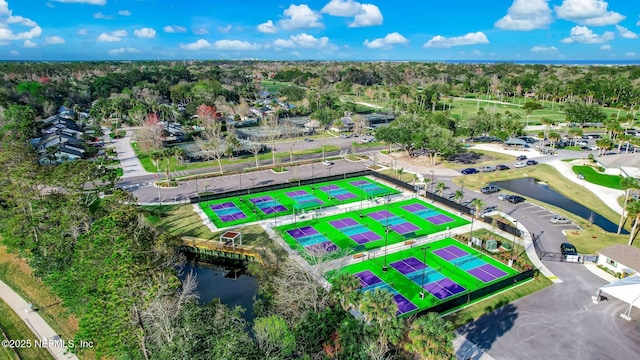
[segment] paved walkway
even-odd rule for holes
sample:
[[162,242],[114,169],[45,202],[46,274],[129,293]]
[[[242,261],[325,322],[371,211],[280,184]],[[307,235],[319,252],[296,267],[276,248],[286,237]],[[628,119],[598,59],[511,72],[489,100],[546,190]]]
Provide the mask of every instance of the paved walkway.
[[140,161],[136,155],[131,145],[131,137],[134,129],[126,128],[126,136],[123,138],[113,140],[119,161],[120,161],[123,171],[122,179],[133,177],[154,174],[147,171],[143,167]]
[[28,326],[35,336],[31,339],[18,339],[21,340],[30,340],[32,346],[36,346],[35,340],[42,341],[48,341],[46,346],[55,359],[66,360],[72,359],[76,360],[78,359],[74,354],[66,353],[66,349],[62,346],[62,342],[57,334],[45,321],[38,313],[31,310],[28,303],[14,291],[2,281],[0,281],[0,296]]

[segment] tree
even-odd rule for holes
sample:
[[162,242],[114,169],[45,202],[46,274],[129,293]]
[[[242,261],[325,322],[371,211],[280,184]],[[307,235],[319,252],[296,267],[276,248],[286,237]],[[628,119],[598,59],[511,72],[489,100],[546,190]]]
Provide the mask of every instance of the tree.
[[472,205],[475,209],[475,215],[478,220],[480,217],[480,209],[487,204],[481,199],[477,198],[472,201],[471,202],[471,207]]
[[583,131],[581,128],[575,127],[569,130],[567,134],[572,140],[573,146],[575,146],[576,142],[576,140],[582,137],[583,135]]
[[446,187],[446,184],[443,182],[439,182],[436,186],[436,191],[440,193],[440,196],[443,196],[444,191]]
[[464,194],[462,190],[456,190],[454,194],[454,199],[460,206],[460,201],[464,198]]
[[577,123],[583,125],[587,122],[596,123],[603,123],[606,119],[606,115],[600,106],[596,104],[587,104],[580,102],[571,102],[565,105],[566,121],[572,123]]
[[198,116],[203,127],[201,134],[202,139],[198,145],[203,147],[201,149],[215,158],[218,164],[220,173],[224,173],[221,161],[226,149],[222,145],[222,124],[221,120],[217,119],[217,113],[215,107],[214,107],[203,104],[198,107]]
[[348,311],[350,308],[358,303],[362,293],[358,291],[361,287],[360,281],[352,274],[346,272],[342,272],[333,278],[331,289],[329,293],[333,300],[338,302],[344,311]]
[[551,144],[552,149],[555,148],[556,143],[561,137],[562,136],[558,133],[554,131],[553,131],[548,134],[548,138]]
[[616,233],[620,235],[623,224],[625,217],[626,219],[625,213],[630,192],[632,190],[640,189],[640,183],[637,178],[629,177],[623,177],[620,181],[620,185],[625,191],[625,197],[623,207],[623,211],[620,219],[619,226]]
[[393,294],[392,294],[386,290],[380,288],[376,288],[373,290],[365,292],[361,299],[359,306],[359,309],[363,316],[366,322],[370,324],[375,322],[381,327],[395,317],[398,309],[397,305],[393,298]]
[[410,327],[408,335],[408,340],[405,344],[405,349],[424,359],[439,360],[451,359],[455,357],[453,345],[453,341],[455,337],[453,326],[450,322],[438,317],[437,313],[429,313],[426,315],[414,320]]
[[156,113],[149,113],[139,129],[135,129],[133,136],[140,150],[144,152],[151,152],[160,150],[163,144],[162,135],[163,128],[160,124],[160,116]]
[[599,154],[597,155],[603,155],[613,148],[613,141],[609,138],[602,138],[597,140],[596,141],[596,146],[598,146],[599,150]]
[[628,245],[631,246],[635,237],[638,226],[640,222],[640,200],[636,200],[627,204],[626,209],[629,216],[634,219],[633,225],[630,234]]
[[264,355],[264,359],[279,359],[286,358],[292,355],[296,347],[296,340],[294,335],[283,317],[276,315],[258,318],[254,320],[253,330],[257,344]]
[[31,107],[22,105],[10,105],[3,111],[4,121],[0,122],[0,138],[4,136],[7,133],[20,139],[26,139],[35,137],[37,129],[35,118],[35,112]]

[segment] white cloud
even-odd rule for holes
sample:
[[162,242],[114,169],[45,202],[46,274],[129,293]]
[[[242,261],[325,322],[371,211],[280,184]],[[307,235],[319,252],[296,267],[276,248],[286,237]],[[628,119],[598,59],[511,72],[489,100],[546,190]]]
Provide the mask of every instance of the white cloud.
[[610,50],[612,49],[611,45],[607,44],[605,44],[601,46],[600,49],[600,50],[607,51],[605,50]]
[[363,27],[381,25],[383,22],[383,17],[378,7],[372,4],[362,4],[356,1],[350,0],[332,0],[322,8],[321,12],[332,16],[345,17],[354,17],[354,21],[349,24],[349,27]]
[[531,48],[530,51],[536,53],[545,53],[554,54],[558,52],[558,50],[556,47],[552,46],[550,46],[539,45]]
[[232,29],[233,28],[231,24],[229,24],[225,26],[218,26],[217,28],[220,33],[229,33]]
[[116,30],[108,33],[106,32],[101,33],[98,37],[97,40],[103,42],[118,42],[122,40],[122,37],[126,37],[128,35],[126,31],[124,30]]
[[566,43],[571,43],[576,42],[586,44],[590,44],[603,43],[615,39],[615,34],[610,31],[606,31],[601,35],[595,34],[592,30],[587,27],[583,26],[574,26],[570,32],[570,36],[561,40],[561,42]]
[[88,29],[79,29],[77,32],[78,35],[85,36],[89,34],[89,33]]
[[363,42],[363,45],[371,49],[391,49],[392,45],[399,44],[405,44],[409,42],[404,36],[397,32],[387,34],[384,38],[378,38],[371,41],[367,39]]
[[349,27],[364,27],[381,25],[383,22],[383,17],[378,7],[374,5],[370,4],[363,4],[362,7],[364,13],[356,15],[353,22],[349,24]]
[[207,40],[203,39],[200,39],[196,41],[197,42],[186,44],[181,44],[180,47],[183,50],[194,51],[211,48],[212,46]]
[[608,2],[601,0],[564,0],[560,6],[555,6],[556,13],[559,18],[575,22],[582,25],[599,26],[603,26],[616,24],[625,19],[627,17],[619,13],[608,10]]
[[195,27],[197,28],[193,28],[192,32],[197,35],[204,35],[209,34],[209,30],[205,28],[201,27]]
[[18,56],[21,54],[16,50],[11,50],[10,53],[10,55],[14,56]]
[[132,13],[128,10],[121,10],[117,12],[119,13],[118,14],[122,16],[131,16]]
[[63,38],[60,36],[47,36],[45,39],[45,44],[50,45],[64,44],[65,42],[64,38]]
[[130,54],[134,54],[141,53],[140,49],[129,47],[120,47],[122,48],[112,49],[108,51],[109,55],[114,56],[123,54],[127,53]]
[[96,12],[98,13],[94,13],[93,16],[96,19],[100,19],[109,20],[113,19],[113,16],[109,15],[107,15],[101,12]]
[[625,55],[625,57],[632,58],[636,57],[636,53],[634,52],[626,52]]
[[278,33],[278,29],[274,24],[272,20],[269,20],[266,22],[258,25],[257,28],[261,33],[272,34]]
[[515,0],[509,8],[506,15],[497,21],[494,26],[500,29],[506,30],[525,31],[547,28],[552,21],[552,11],[549,6],[548,0]]
[[225,40],[218,40],[213,43],[211,47],[216,50],[237,51],[257,50],[261,48],[260,44],[250,43],[246,41],[234,40],[229,40],[223,39]]
[[320,22],[321,16],[319,13],[312,10],[306,4],[296,5],[291,4],[288,8],[284,10],[283,15],[286,17],[278,22],[280,27],[286,30],[292,30],[314,28],[324,28],[324,25]]
[[[20,16],[14,16],[12,10],[10,9],[6,0],[0,0],[0,43],[15,40],[26,40],[38,37],[42,34],[42,30],[34,20]],[[30,30],[14,33],[11,27],[14,25],[30,28]]]
[[289,39],[278,39],[273,42],[273,46],[276,48],[323,48],[329,46],[329,41],[328,37],[315,38],[314,36],[304,33],[299,34],[290,36]]
[[630,39],[634,39],[638,38],[638,35],[632,31],[622,26],[618,25],[616,25],[616,29],[618,30],[621,37],[623,38]]
[[51,0],[53,1],[63,3],[79,3],[95,5],[105,5],[107,2],[107,0]]
[[37,43],[34,42],[28,39],[24,41],[24,47],[27,48],[33,48],[37,47]]
[[147,38],[151,39],[156,37],[156,32],[153,28],[149,28],[143,27],[143,28],[135,30],[134,31],[134,35],[140,38]]
[[163,28],[164,32],[169,33],[183,33],[187,31],[186,27],[174,25],[168,25]]
[[439,35],[435,36],[424,44],[423,47],[428,48],[432,47],[435,48],[447,48],[457,46],[471,45],[478,44],[488,44],[489,40],[483,32],[476,32],[474,33],[469,33],[465,35],[461,36],[448,38]]

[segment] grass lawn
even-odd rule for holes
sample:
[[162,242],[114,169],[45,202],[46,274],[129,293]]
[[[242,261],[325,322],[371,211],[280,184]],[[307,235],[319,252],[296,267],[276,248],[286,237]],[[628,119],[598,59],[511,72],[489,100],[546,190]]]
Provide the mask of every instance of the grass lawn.
[[[543,164],[517,169],[512,169],[505,171],[500,171],[461,176],[452,180],[459,186],[463,180],[465,188],[470,188],[478,190],[492,182],[520,178],[524,176],[532,177],[540,181],[547,183],[550,188],[568,198],[581,204],[615,223],[619,222],[619,215],[590,191],[580,186],[567,185],[570,181],[560,174],[556,169],[549,165]],[[588,224],[587,220],[578,217],[561,209],[527,197],[527,200],[533,203],[544,204],[544,208],[548,208],[581,224]]]
[[273,93],[277,92],[282,88],[290,86],[297,86],[290,83],[281,82],[273,81],[261,81],[260,84],[263,88],[265,90],[271,93]]
[[621,176],[610,175],[604,174],[597,171],[593,167],[584,165],[582,166],[573,166],[572,169],[575,174],[581,173],[584,177],[585,181],[610,188],[622,190],[620,184]]
[[[408,316],[420,311],[425,310],[457,297],[464,296],[469,293],[510,275],[516,275],[517,271],[453,239],[445,239],[431,243],[425,252],[421,246],[390,254],[386,256],[387,271],[383,273],[382,268],[385,263],[385,257],[383,256],[347,266],[339,271],[356,275],[365,272],[375,275],[381,282],[376,283],[375,278],[367,278],[360,280],[364,291],[370,291],[377,287],[381,287],[400,294],[404,299],[397,297],[395,298],[402,316]],[[495,275],[489,276],[481,272],[480,267],[492,267]],[[459,253],[455,255],[442,249],[455,247]],[[452,262],[452,257],[466,260],[457,265]],[[424,282],[425,298],[420,300],[421,286]],[[412,259],[408,262],[401,262],[406,259]],[[446,256],[451,260],[444,260]],[[425,262],[428,268],[424,268]],[[407,300],[412,304],[407,304]]]
[[[8,339],[15,340],[30,340],[32,348],[19,348],[15,349],[18,354],[20,359],[32,359],[36,360],[45,359],[54,359],[46,348],[34,346],[34,340],[38,339],[28,327],[25,323],[5,302],[0,299],[0,327],[6,334]],[[0,348],[0,359],[18,359],[13,351],[9,348],[4,346]],[[4,338],[0,332],[0,340]]]
[[[205,161],[190,163],[179,163],[177,159],[173,157],[169,159],[169,167],[171,171],[177,171],[203,168],[210,167],[219,167],[216,160]],[[157,168],[151,160],[148,153],[145,153],[139,150],[136,143],[131,144],[144,169],[149,172],[156,172]],[[232,159],[226,158],[221,159],[222,165],[245,163],[250,167],[255,167],[255,158],[252,154],[236,157]],[[293,152],[294,158],[297,156],[322,153],[322,147],[318,148],[295,151]],[[290,156],[289,152],[278,152],[275,157],[282,163],[288,163]],[[258,160],[271,160],[272,156],[271,152],[265,152],[258,155]],[[324,148],[325,153],[341,150],[339,147],[332,145],[325,145]],[[160,171],[163,172],[166,167],[167,161],[163,159],[160,164]]]
[[[59,298],[54,295],[49,287],[42,283],[42,281],[34,276],[26,263],[26,261],[14,254],[8,253],[6,247],[0,245],[0,279],[20,295],[27,301],[33,303],[35,307],[39,309],[39,313],[52,328],[64,339],[73,339],[78,329],[78,321],[74,316],[69,314],[67,310],[63,307]],[[89,358],[96,358],[90,349],[82,353]]]
[[[212,201],[201,202],[199,205],[216,226],[220,228],[238,225],[274,217],[293,214],[294,209],[297,214],[310,210],[360,201],[361,198],[377,197],[389,194],[396,194],[398,191],[363,177],[359,177],[316,184],[294,187],[252,194],[239,197],[224,198]],[[365,181],[366,185],[362,188],[353,184],[359,181]],[[295,192],[299,192],[298,196],[294,195]]]
[[[191,205],[184,205],[182,206],[174,205],[162,207],[161,217],[157,216],[159,206],[146,206],[142,207],[149,221],[162,230],[172,234],[183,236],[188,236],[210,240],[218,240],[222,232],[213,233],[203,223],[201,219],[193,209]],[[248,245],[260,244],[268,236],[262,227],[258,225],[250,225],[236,229],[242,232],[243,240],[243,244]]]
[[[298,250],[303,256],[315,262],[314,255],[321,255],[329,259],[346,254],[379,248],[387,244],[399,243],[461,226],[470,222],[432,205],[416,199],[411,199],[403,201],[369,208],[362,211],[363,217],[360,217],[360,212],[357,208],[352,211],[316,219],[301,221],[276,228],[287,243],[294,249]],[[385,211],[389,212],[389,218],[390,230],[387,236],[385,233],[385,226],[387,219]],[[423,209],[423,213],[415,213],[405,208],[417,206]],[[413,225],[411,229],[395,226],[402,223],[409,223]],[[443,217],[443,219],[433,218],[434,216]]]
[[395,170],[390,168],[380,171],[380,173],[396,178],[407,183],[409,183],[413,184],[413,181],[415,177],[414,173],[403,172],[402,174],[397,174],[399,173]]
[[[602,231],[600,228],[593,226],[584,226],[582,231],[566,231],[567,241],[575,245],[580,253],[595,254],[597,250],[601,249],[614,244],[627,244],[629,239],[629,235],[619,235]],[[640,248],[640,242],[636,239],[632,246]],[[547,251],[558,251],[555,249],[551,249]]]

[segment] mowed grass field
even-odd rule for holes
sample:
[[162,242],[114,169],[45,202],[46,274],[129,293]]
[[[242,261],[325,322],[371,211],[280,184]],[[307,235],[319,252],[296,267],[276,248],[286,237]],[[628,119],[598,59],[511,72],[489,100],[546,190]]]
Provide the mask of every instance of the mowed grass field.
[[[394,244],[429,235],[468,224],[468,221],[432,205],[416,199],[412,199],[369,208],[362,210],[363,217],[360,217],[360,209],[344,213],[306,221],[300,221],[275,228],[284,240],[294,249],[298,250],[302,256],[308,259],[313,257],[303,245],[288,232],[301,228],[312,227],[342,251],[335,251],[335,254],[321,254],[325,260],[364,250],[370,250]],[[385,232],[385,217],[378,221],[367,215],[385,210],[415,226],[419,229],[403,234],[390,229],[388,236]],[[348,231],[334,227],[330,222],[349,219],[355,222],[360,229],[373,232],[378,238],[361,245],[349,236]],[[427,208],[432,209],[443,215],[449,217],[451,221],[437,225],[407,210],[402,207],[413,204],[419,204]]]
[[591,183],[615,189],[622,190],[622,188],[620,184],[621,178],[620,176],[604,174],[597,171],[591,166],[573,166],[572,169],[575,174],[581,174],[584,176],[584,180]]
[[[428,309],[457,297],[464,296],[468,293],[484,287],[508,276],[517,274],[516,270],[510,268],[506,265],[455,240],[449,238],[429,243],[425,253],[424,247],[418,247],[388,254],[386,258],[387,271],[383,273],[382,268],[385,263],[384,256],[347,266],[332,274],[332,278],[340,272],[346,272],[354,275],[364,271],[369,271],[375,275],[416,306],[416,310],[402,314],[402,316],[409,316],[417,312]],[[497,268],[507,274],[492,281],[484,282],[476,277],[434,253],[438,250],[450,246],[454,246]],[[422,280],[421,271],[416,272],[418,282],[413,281],[389,264],[412,257],[424,263],[426,254],[426,264],[429,268],[425,269],[425,299],[420,299]],[[465,289],[461,292],[442,299],[437,298],[428,291],[431,287],[433,276],[429,269],[433,269]]]
[[[201,202],[199,205],[215,225],[219,228],[233,226],[280,216],[292,215],[294,211],[300,213],[318,208],[323,208],[360,201],[361,200],[399,193],[399,191],[364,177],[358,177],[341,180],[257,193],[248,195]],[[361,188],[351,183],[365,180],[372,191],[367,192],[366,186]],[[224,213],[233,214],[245,214],[236,219],[226,219],[222,217]],[[295,199],[286,193],[304,192],[308,194]],[[269,200],[253,203],[252,200],[269,197],[274,200],[269,204]],[[212,210],[220,206],[225,206],[231,210]],[[322,189],[331,186],[339,190],[331,191]],[[279,207],[270,211],[269,207]]]

